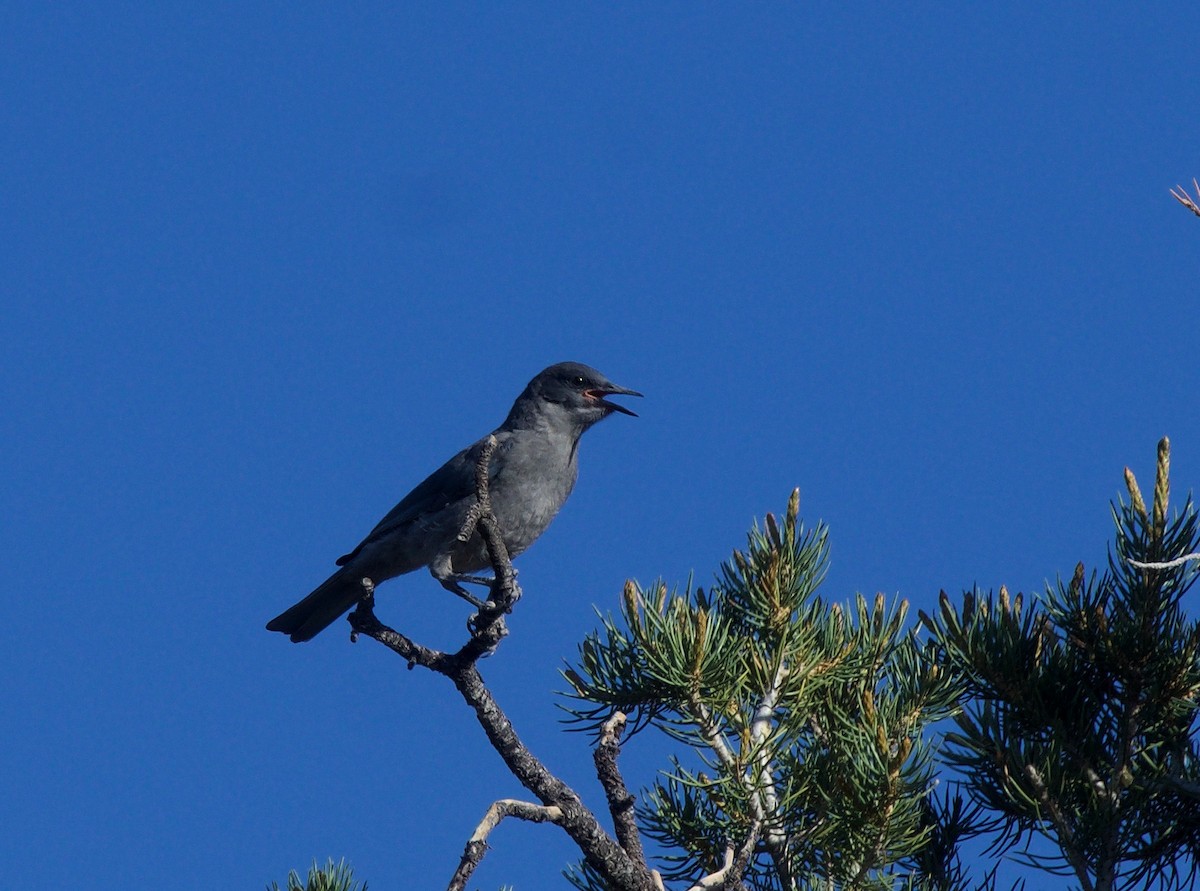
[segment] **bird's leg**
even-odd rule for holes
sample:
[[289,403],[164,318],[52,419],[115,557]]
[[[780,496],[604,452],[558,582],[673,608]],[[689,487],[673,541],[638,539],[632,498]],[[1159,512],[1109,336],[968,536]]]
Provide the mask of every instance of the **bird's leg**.
[[[470,584],[474,584],[488,587],[492,593],[497,583],[497,578],[489,576],[475,576],[464,574],[457,574],[452,577],[457,581]],[[517,571],[514,567],[512,570],[512,577],[515,582]],[[494,603],[494,598],[489,598],[489,603]]]
[[490,587],[494,584],[495,579],[487,576],[475,576],[464,574],[457,574],[452,577],[460,582]]
[[[451,560],[448,554],[432,561],[429,566],[431,573],[445,589],[465,600],[478,609],[485,609],[490,603],[494,608],[494,602],[490,599],[484,602],[468,592],[462,587],[462,583],[478,585],[488,587],[490,593],[496,583],[495,577],[479,576],[453,572]],[[515,568],[513,572],[514,580],[516,573]]]
[[482,609],[486,603],[469,593],[462,587],[462,582],[485,585],[489,587],[493,584],[491,579],[453,572],[451,558],[449,554],[442,554],[428,565],[431,573],[445,589],[464,599],[478,609]]
[[354,623],[354,616],[360,613],[373,618],[375,584],[371,578],[363,577],[360,581],[363,592],[362,596],[355,607],[354,614],[350,618],[352,628],[350,637],[351,643],[356,643],[358,638],[358,630]]
[[486,605],[486,603],[468,592],[459,584],[460,581],[475,582],[484,581],[473,577],[450,576],[438,580],[440,584],[447,590],[470,603],[478,609],[483,609]]

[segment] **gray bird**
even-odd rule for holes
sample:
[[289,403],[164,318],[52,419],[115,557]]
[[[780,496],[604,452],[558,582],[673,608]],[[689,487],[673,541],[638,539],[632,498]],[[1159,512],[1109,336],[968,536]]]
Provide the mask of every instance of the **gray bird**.
[[[362,578],[378,583],[425,566],[446,589],[477,603],[459,583],[482,581],[469,575],[491,565],[479,532],[463,543],[456,539],[475,497],[475,470],[483,439],[455,455],[402,499],[354,550],[335,561],[341,568],[313,592],[267,624],[267,629],[288,634],[294,643],[311,640],[363,597]],[[498,442],[489,465],[489,491],[493,509],[511,557],[525,551],[547,528],[572,491],[577,477],[577,448],[583,432],[615,411],[637,417],[626,407],[604,400],[607,395],[642,396],[637,392],[612,383],[598,371],[581,363],[565,362],[550,366],[533,378],[515,402],[504,423],[493,432]]]

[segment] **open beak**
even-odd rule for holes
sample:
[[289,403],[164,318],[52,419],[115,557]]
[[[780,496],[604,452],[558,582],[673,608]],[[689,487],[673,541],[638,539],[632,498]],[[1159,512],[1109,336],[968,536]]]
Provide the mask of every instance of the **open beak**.
[[619,412],[630,416],[637,417],[635,412],[619,404],[607,401],[604,396],[617,395],[643,397],[643,393],[611,384],[585,390],[583,395],[609,410]]

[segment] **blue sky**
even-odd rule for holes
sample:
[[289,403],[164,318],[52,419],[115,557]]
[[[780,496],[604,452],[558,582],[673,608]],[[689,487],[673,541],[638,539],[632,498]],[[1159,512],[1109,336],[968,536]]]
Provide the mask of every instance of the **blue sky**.
[[[0,414],[7,618],[0,631],[5,769],[0,853],[13,888],[258,887],[315,858],[346,856],[374,889],[443,887],[471,830],[493,798],[522,795],[448,685],[334,629],[302,647],[262,630],[265,621],[312,588],[398,498],[449,455],[498,424],[527,379],[553,361],[577,359],[646,394],[636,420],[617,415],[587,435],[578,489],[549,533],[517,562],[526,595],[485,675],[528,744],[599,808],[586,741],[557,724],[558,669],[629,578],[707,581],[753,521],[800,487],[805,518],[831,525],[832,569],[823,593],[837,599],[884,590],[926,608],[941,588],[1039,589],[1056,573],[1102,562],[1126,463],[1148,484],[1158,437],[1172,436],[1177,494],[1200,480],[1195,326],[1200,226],[1167,192],[1200,172],[1195,7],[1114,4],[776,5],[134,4],[10,4],[0,26]],[[504,824],[476,878],[478,887],[551,888],[572,851],[552,828]],[[421,573],[382,588],[379,616],[424,642],[449,647],[462,638],[464,607]],[[639,739],[624,755],[630,783],[649,784],[660,753]]]

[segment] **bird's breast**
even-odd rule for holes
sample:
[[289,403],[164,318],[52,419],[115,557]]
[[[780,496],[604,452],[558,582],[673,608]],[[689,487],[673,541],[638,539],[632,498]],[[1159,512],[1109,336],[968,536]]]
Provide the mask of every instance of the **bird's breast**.
[[507,546],[512,556],[521,553],[544,533],[571,493],[577,477],[577,468],[573,454],[563,455],[533,450],[530,454],[517,454],[510,457],[510,463],[496,481],[491,493],[494,509]]

